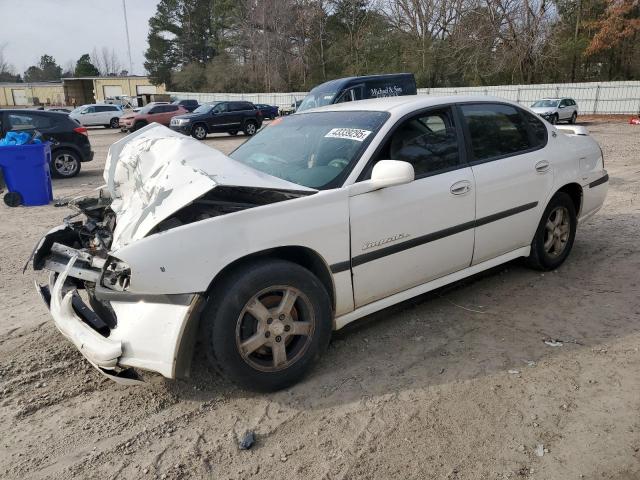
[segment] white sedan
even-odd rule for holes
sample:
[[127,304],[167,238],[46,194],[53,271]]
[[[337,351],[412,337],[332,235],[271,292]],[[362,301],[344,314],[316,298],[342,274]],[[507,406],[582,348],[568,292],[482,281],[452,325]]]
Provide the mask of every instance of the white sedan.
[[83,222],[74,217],[45,235],[32,256],[35,270],[50,270],[48,285],[38,287],[60,331],[102,372],[121,382],[138,382],[137,369],[153,371],[171,379],[187,373],[196,339],[218,371],[244,387],[263,391],[284,388],[300,379],[327,346],[332,331],[383,308],[522,256],[534,269],[557,269],[570,253],[578,224],[601,208],[609,185],[601,150],[583,126],[556,127],[542,121],[529,110],[508,101],[486,97],[448,97],[404,96],[333,105],[277,119],[227,157],[199,142],[158,125],[150,125],[111,146],[105,170],[106,185],[97,197],[77,199],[69,205],[86,215]]

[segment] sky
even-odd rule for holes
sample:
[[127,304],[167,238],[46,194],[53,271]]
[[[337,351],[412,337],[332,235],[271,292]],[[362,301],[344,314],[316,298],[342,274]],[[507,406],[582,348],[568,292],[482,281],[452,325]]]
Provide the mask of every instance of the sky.
[[[64,68],[70,60],[75,63],[82,54],[91,52],[95,46],[99,51],[104,47],[113,48],[125,69],[129,70],[122,0],[0,0],[0,45],[6,44],[4,51],[5,57],[18,73],[24,72],[29,66],[37,63],[43,54],[48,54],[54,57],[59,65]],[[155,12],[159,0],[126,0],[133,69],[133,74],[144,75],[144,53],[147,47],[148,20]]]

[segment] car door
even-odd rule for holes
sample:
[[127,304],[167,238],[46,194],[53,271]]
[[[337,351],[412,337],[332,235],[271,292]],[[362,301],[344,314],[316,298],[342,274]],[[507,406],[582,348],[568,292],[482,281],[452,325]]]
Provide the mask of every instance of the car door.
[[570,118],[572,114],[573,113],[569,107],[569,103],[567,99],[562,99],[559,104],[558,111],[558,116],[560,120],[566,120]]
[[111,117],[112,110],[110,106],[96,106],[95,109],[96,109],[95,120],[95,124],[100,125],[108,125],[110,121]]
[[386,159],[407,161],[414,166],[415,180],[410,183],[391,187],[350,197],[351,259],[355,305],[358,307],[467,267],[471,263],[473,248],[473,224],[475,212],[475,189],[472,170],[465,162],[461,135],[452,109],[447,107],[425,111],[399,121],[361,175],[360,180],[369,179],[375,161]]
[[217,132],[224,131],[235,126],[235,122],[233,122],[233,115],[237,115],[237,112],[230,112],[230,105],[234,102],[223,102],[215,105],[215,106],[212,110],[208,123],[210,132]]
[[97,115],[95,106],[88,106],[85,110],[81,111],[80,118],[82,125],[87,126],[97,125],[96,117]]
[[469,103],[458,106],[463,121],[469,161],[472,167],[476,188],[476,222],[473,261],[474,265],[530,244],[540,219],[553,183],[553,173],[551,161],[545,148],[547,141],[547,128],[538,117],[512,105],[495,103]]
[[147,119],[148,123],[156,122],[158,123],[162,123],[163,119],[163,115],[161,115],[165,112],[163,110],[162,105],[156,105],[150,109],[147,115]]

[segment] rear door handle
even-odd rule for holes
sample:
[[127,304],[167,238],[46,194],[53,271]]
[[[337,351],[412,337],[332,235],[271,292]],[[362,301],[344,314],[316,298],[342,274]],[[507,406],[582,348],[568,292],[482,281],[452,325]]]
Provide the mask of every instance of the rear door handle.
[[463,180],[455,183],[450,187],[450,192],[454,195],[463,195],[467,193],[471,190],[471,182],[467,180]]
[[550,166],[549,162],[545,160],[538,162],[535,166],[535,170],[539,173],[545,173],[549,170]]

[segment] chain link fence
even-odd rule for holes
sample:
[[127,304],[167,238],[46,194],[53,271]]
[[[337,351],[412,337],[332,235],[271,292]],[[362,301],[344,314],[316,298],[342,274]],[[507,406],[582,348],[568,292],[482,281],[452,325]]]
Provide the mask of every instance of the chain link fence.
[[[418,94],[423,95],[443,96],[456,95],[487,95],[507,99],[528,106],[540,98],[572,97],[577,103],[581,114],[635,114],[640,112],[640,81],[622,81],[620,82],[603,82],[492,86],[480,87],[440,88],[424,88],[418,89]],[[281,108],[290,107],[292,103],[305,97],[307,92],[269,93],[204,93],[182,92],[167,92],[173,97],[180,99],[195,99],[202,103],[226,100],[244,100],[259,104],[275,105]]]

